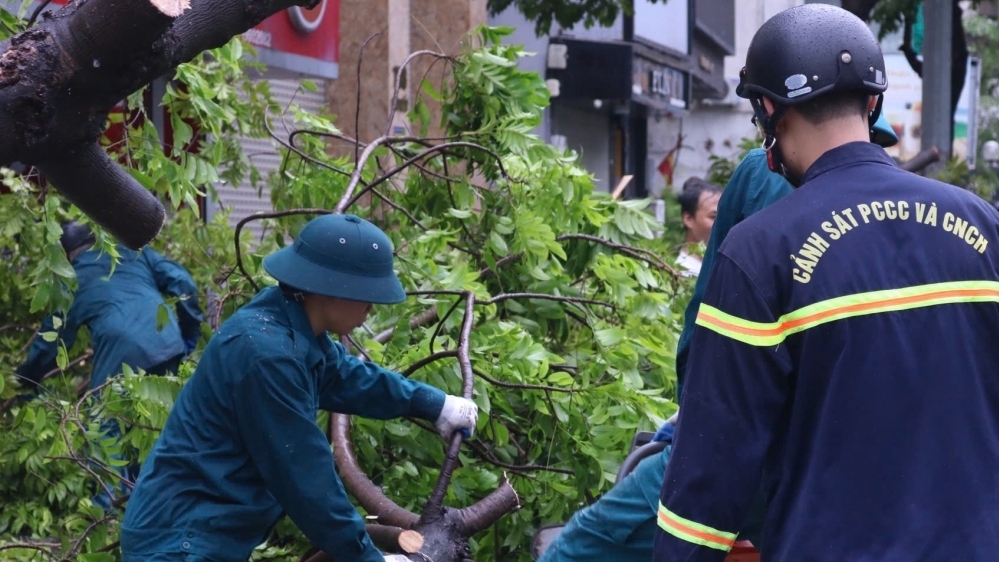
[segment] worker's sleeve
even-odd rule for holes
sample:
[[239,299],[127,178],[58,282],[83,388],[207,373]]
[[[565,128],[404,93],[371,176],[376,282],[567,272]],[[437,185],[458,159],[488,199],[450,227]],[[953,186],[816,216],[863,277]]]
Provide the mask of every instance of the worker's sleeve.
[[[50,316],[44,319],[38,334],[34,338],[30,346],[27,359],[16,371],[19,380],[24,387],[36,388],[40,385],[42,377],[57,366],[56,361],[60,339],[67,350],[73,346],[80,326],[72,307],[70,313],[62,318],[66,318],[57,331],[54,326],[54,317]],[[50,342],[45,340],[40,334],[54,332],[58,334],[56,340]]]
[[434,422],[438,418],[443,407],[446,394],[440,390],[423,383],[407,379],[399,374],[349,354],[341,344],[333,342],[326,356],[326,369],[320,390],[320,406],[323,410],[378,419],[389,419],[405,416],[411,416]]
[[717,213],[703,258],[700,272],[695,285],[693,294],[685,311],[684,324],[678,343],[676,358],[676,370],[678,382],[677,399],[681,396],[685,378],[691,342],[698,310],[704,295],[718,250],[734,226],[791,193],[793,189],[784,178],[768,169],[766,162],[766,152],[754,149],[738,166],[724,189],[717,208]]
[[371,542],[360,516],[349,500],[335,469],[331,450],[324,434],[316,424],[311,377],[303,365],[288,357],[265,357],[254,359],[241,383],[235,386],[239,407],[235,409],[240,436],[268,489],[291,519],[314,545],[339,559],[363,562],[383,562],[383,557]]
[[185,268],[175,262],[167,259],[151,248],[146,247],[142,251],[144,256],[151,268],[159,291],[164,294],[178,298],[176,309],[178,321],[182,336],[186,340],[200,336],[200,325],[205,320],[198,301],[198,291],[193,279]]
[[719,253],[697,320],[688,368],[689,376],[672,452],[664,477],[657,516],[658,527],[655,542],[654,562],[721,562],[733,544],[761,482],[765,455],[773,439],[774,430],[789,398],[790,358],[780,335],[776,311],[751,278],[726,255]]

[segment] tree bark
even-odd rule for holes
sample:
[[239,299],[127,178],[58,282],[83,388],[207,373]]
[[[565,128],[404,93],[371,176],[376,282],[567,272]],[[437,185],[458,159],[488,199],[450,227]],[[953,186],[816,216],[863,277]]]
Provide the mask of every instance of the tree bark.
[[[366,530],[376,547],[385,552],[394,553],[400,552],[405,553],[417,553],[423,546],[424,540],[421,534],[412,530],[405,530],[397,527],[367,524]],[[304,562],[334,562],[335,559],[322,550],[304,559]]]
[[404,529],[411,529],[420,517],[401,507],[386,496],[381,489],[366,477],[358,464],[349,437],[349,416],[341,414],[333,414],[330,421],[332,438],[334,447],[334,455],[339,474],[346,488],[357,498],[359,503],[371,514],[378,517],[379,522]]
[[54,187],[130,248],[137,249],[156,236],[162,226],[165,212],[157,199],[95,147],[112,106],[146,84],[207,49],[219,47],[272,14],[294,5],[315,6],[318,0],[194,0],[190,6],[162,0],[77,0],[56,12],[40,24],[0,44],[0,166],[16,162],[37,166]]

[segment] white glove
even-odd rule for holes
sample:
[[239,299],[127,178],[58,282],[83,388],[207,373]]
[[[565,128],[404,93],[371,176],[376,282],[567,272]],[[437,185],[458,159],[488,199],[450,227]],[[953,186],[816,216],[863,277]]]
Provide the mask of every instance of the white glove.
[[412,562],[412,559],[405,555],[397,554],[391,554],[387,555],[383,555],[386,562]]
[[470,400],[458,396],[448,395],[445,399],[444,405],[435,425],[442,437],[446,440],[450,440],[455,431],[461,430],[466,439],[470,438],[476,426],[478,411],[477,405]]

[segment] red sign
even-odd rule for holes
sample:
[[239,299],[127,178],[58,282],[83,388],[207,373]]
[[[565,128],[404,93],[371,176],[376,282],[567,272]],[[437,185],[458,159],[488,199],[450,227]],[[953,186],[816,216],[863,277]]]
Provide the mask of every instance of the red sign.
[[[294,6],[273,15],[242,35],[243,39],[254,46],[259,54],[258,59],[271,69],[288,71],[294,74],[311,76],[322,79],[332,79],[338,77],[339,43],[339,0],[322,0],[316,8],[306,9]],[[63,5],[68,0],[52,0],[52,4]],[[31,9],[38,5],[36,0]]]
[[338,74],[339,34],[339,0],[322,0],[316,8],[308,9],[294,6],[270,17],[242,35],[245,40],[256,47],[259,53],[259,59],[270,67],[321,78],[336,78]]

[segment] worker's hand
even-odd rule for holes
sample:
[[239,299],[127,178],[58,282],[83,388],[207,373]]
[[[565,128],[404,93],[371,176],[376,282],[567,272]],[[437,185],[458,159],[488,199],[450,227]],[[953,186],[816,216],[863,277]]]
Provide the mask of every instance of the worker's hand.
[[454,432],[460,430],[466,439],[471,437],[476,425],[478,413],[477,405],[470,400],[457,396],[447,395],[443,408],[435,424],[442,437],[446,440],[450,440]]
[[412,562],[412,559],[405,555],[399,554],[389,554],[384,556],[386,562]]

